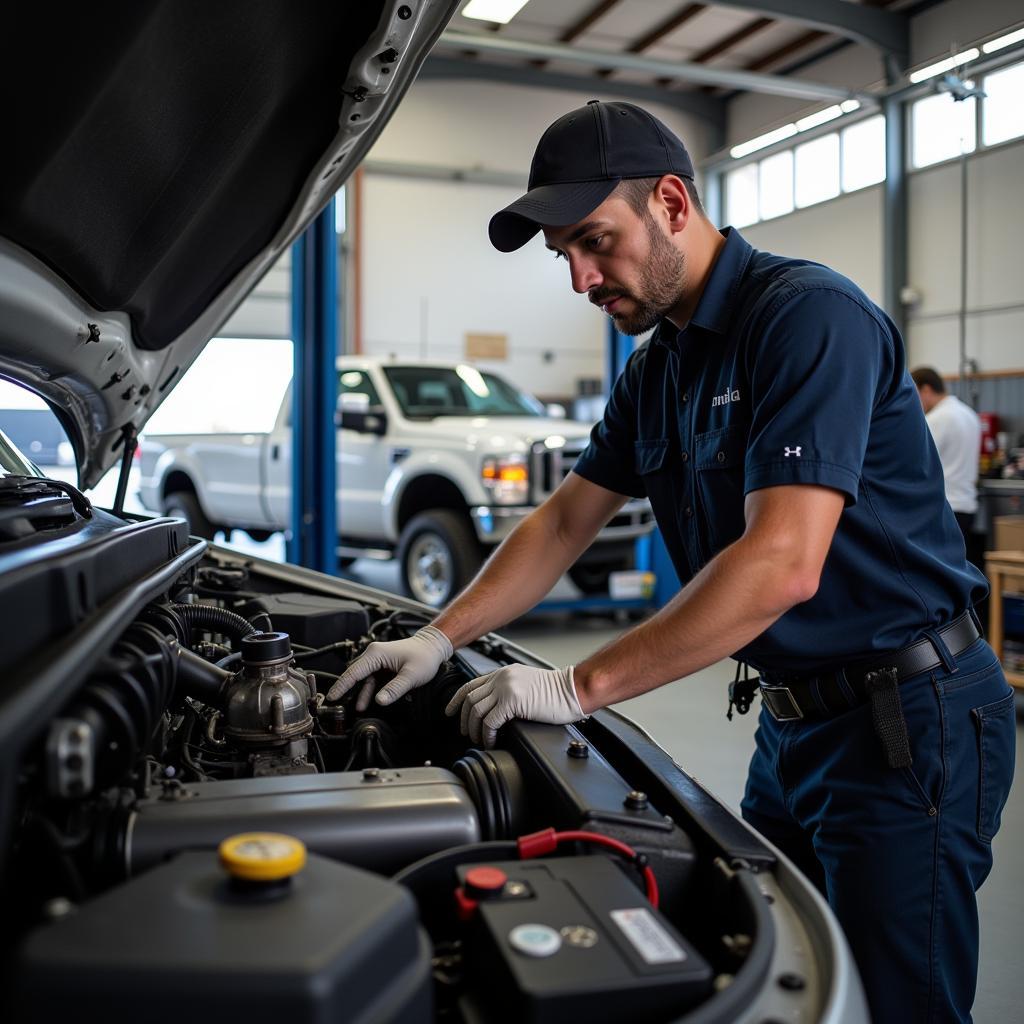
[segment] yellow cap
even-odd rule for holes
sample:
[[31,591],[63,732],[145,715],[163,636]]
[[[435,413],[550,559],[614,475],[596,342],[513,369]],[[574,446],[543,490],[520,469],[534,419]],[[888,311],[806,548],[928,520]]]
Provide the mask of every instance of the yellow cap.
[[235,878],[254,881],[272,881],[287,878],[297,873],[304,867],[306,860],[306,849],[304,843],[298,839],[285,834],[266,832],[249,832],[226,838],[219,846],[219,855],[222,866]]

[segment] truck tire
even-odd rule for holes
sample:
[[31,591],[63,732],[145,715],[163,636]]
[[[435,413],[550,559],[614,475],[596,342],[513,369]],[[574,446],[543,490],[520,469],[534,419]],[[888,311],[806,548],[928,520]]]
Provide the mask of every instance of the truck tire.
[[409,521],[402,532],[399,544],[399,562],[402,584],[407,595],[431,607],[440,608],[454,597],[475,575],[483,561],[483,553],[467,518],[457,512],[442,509],[429,511],[415,516]]
[[177,491],[167,495],[164,501],[164,515],[184,519],[188,524],[190,534],[209,540],[214,538],[217,528],[209,521],[201,507],[195,494],[188,491]]
[[595,595],[608,594],[610,585],[610,577],[613,572],[632,569],[635,561],[631,558],[627,558],[608,562],[578,562],[568,569],[567,576],[584,595]]

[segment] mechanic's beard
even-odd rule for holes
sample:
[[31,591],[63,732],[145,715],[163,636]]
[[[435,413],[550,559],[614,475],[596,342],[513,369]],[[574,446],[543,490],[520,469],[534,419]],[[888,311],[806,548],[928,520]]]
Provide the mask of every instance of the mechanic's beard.
[[633,302],[635,309],[629,313],[612,313],[616,329],[626,335],[637,336],[653,329],[660,321],[679,301],[683,293],[685,284],[685,256],[675,248],[658,228],[653,218],[648,215],[645,219],[650,245],[648,259],[641,269],[639,294],[625,293]]

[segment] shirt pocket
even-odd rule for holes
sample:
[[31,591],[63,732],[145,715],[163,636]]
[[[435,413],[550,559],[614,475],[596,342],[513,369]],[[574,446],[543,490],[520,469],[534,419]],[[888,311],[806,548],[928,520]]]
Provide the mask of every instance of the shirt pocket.
[[694,455],[698,495],[703,515],[708,558],[712,557],[741,536],[745,529],[744,506],[744,466],[746,450],[746,429],[744,425],[735,425],[694,435]]
[[668,457],[670,443],[668,438],[638,439],[634,443],[634,469],[651,503],[652,509],[659,524],[670,523],[672,505],[672,483],[669,477],[670,464]]

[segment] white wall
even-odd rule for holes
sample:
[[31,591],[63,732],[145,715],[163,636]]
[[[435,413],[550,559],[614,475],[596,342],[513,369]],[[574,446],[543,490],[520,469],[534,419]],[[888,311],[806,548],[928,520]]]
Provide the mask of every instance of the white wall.
[[881,303],[883,287],[881,259],[882,245],[882,195],[880,186],[873,186],[788,215],[740,229],[743,236],[756,248],[784,255],[809,259],[826,264],[852,279],[876,302]]
[[602,314],[571,289],[566,264],[553,258],[537,237],[516,253],[502,254],[492,248],[485,233],[490,215],[516,198],[519,192],[498,187],[367,175],[364,180],[363,301],[363,352],[441,359],[464,359],[466,332],[507,334],[509,360],[478,363],[504,375],[526,390],[547,395],[575,393],[577,378],[602,376],[605,322]]
[[[979,152],[968,158],[967,351],[983,371],[1024,369],[1024,271],[1022,267],[1021,240],[1024,236],[1024,205],[1020,199],[1024,170],[1024,139],[995,149]],[[960,169],[958,161],[913,173],[910,177],[908,242],[909,252],[909,283],[921,293],[921,302],[908,310],[907,340],[912,362],[933,364],[941,373],[956,373],[959,367],[960,227]]]
[[290,338],[291,331],[290,280],[290,248],[279,259],[270,269],[254,290],[238,308],[218,333],[220,337],[246,338]]
[[[363,283],[363,351],[370,353],[394,352],[443,358],[462,358],[466,332],[503,333],[508,336],[509,360],[486,364],[531,391],[547,395],[575,393],[577,379],[603,376],[606,318],[572,290],[566,265],[553,259],[538,236],[517,253],[503,255],[492,248],[486,234],[489,217],[523,193],[536,141],[553,120],[596,95],[477,82],[427,80],[416,83],[368,156],[368,166],[374,161],[510,172],[521,176],[521,187],[398,178],[369,172],[364,177],[362,265]],[[649,109],[685,140],[695,161],[707,153],[706,132],[700,123],[666,106]]]

